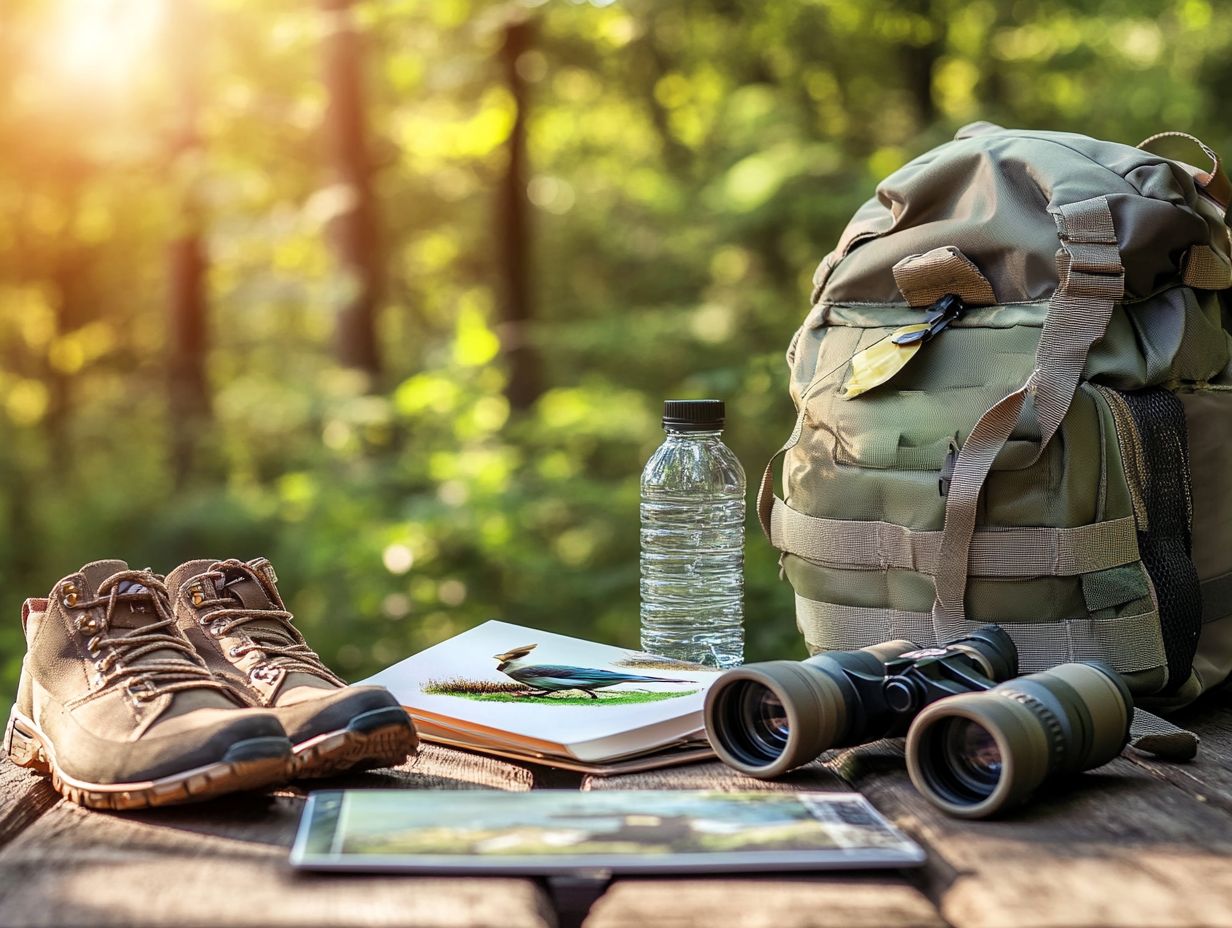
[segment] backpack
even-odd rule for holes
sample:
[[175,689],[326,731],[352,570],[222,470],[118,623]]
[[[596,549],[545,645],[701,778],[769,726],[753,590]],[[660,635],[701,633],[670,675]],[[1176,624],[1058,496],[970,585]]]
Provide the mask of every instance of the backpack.
[[[798,420],[788,441],[766,468],[758,499],[759,516],[795,594],[797,622],[811,653],[904,638],[926,645],[949,642],[988,622],[1000,624],[1016,642],[1023,673],[1070,661],[1103,658],[1124,675],[1139,704],[1170,711],[1227,680],[1232,669],[1232,306],[1224,296],[1232,281],[1232,246],[1224,216],[1232,188],[1213,151],[1209,172],[1129,146],[1069,133],[1013,130],[978,122],[890,175],[856,214],[815,274],[812,307],[786,352]],[[782,454],[783,496],[774,496],[773,467]]]

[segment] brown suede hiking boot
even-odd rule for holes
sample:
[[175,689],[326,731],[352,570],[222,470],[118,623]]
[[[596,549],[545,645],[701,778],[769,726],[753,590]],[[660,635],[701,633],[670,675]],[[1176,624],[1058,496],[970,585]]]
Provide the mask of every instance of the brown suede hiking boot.
[[217,681],[177,627],[162,580],[147,570],[130,570],[123,561],[97,561],[56,583],[47,599],[27,599],[21,613],[28,649],[3,745],[12,762],[50,776],[56,789],[75,803],[98,809],[129,809],[202,799],[241,789],[257,789],[283,780],[291,744],[274,714],[248,709]]
[[294,625],[277,588],[277,578],[268,560],[261,558],[248,562],[199,560],[183,564],[167,577],[175,614],[182,630],[216,676],[253,706],[270,708],[283,724],[293,745],[292,775],[306,777],[328,776],[349,769],[366,769],[400,764],[417,749],[418,739],[410,718],[390,692],[378,686],[348,686],[325,666]]

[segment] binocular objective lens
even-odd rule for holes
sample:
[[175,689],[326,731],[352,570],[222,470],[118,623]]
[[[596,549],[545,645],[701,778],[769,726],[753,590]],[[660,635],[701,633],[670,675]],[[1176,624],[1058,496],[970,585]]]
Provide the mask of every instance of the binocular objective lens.
[[1113,668],[1098,662],[1074,662],[1005,682],[988,691],[953,695],[933,703],[916,717],[908,733],[906,750],[911,779],[926,798],[949,814],[967,818],[985,818],[1028,799],[1049,777],[1091,769],[1112,760],[1126,743],[1133,705],[1131,693]]
[[711,685],[704,704],[705,733],[721,761],[748,775],[766,779],[811,762],[842,739],[851,711],[849,704],[859,704],[853,687],[845,690],[838,679],[843,672],[835,657],[815,657],[821,666],[791,661],[767,662],[730,669]]
[[942,761],[953,781],[951,785],[980,798],[990,794],[1001,777],[1003,761],[1000,749],[991,733],[979,723],[965,719],[955,719],[945,724],[949,730],[942,737],[944,757]]
[[766,687],[756,684],[748,684],[744,694],[742,712],[743,720],[751,736],[766,753],[776,756],[784,750],[790,736],[790,725],[783,703],[775,693]]

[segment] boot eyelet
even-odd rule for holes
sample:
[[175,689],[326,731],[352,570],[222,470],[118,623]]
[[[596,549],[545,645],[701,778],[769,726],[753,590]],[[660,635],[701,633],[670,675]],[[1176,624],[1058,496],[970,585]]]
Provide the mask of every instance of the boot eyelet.
[[221,638],[223,635],[223,631],[224,625],[222,621],[216,621],[209,624],[208,629],[211,635],[217,638]]
[[191,602],[194,607],[199,607],[203,605],[204,601],[204,592],[199,588],[193,588],[191,591]]
[[249,675],[252,680],[260,682],[271,682],[277,672],[275,668],[269,667],[265,665],[259,665],[250,670]]
[[152,684],[148,681],[144,680],[140,680],[129,684],[127,688],[129,694],[137,703],[146,703],[156,698],[158,694],[154,689]]
[[93,655],[97,655],[101,644],[101,635],[95,635],[86,642],[86,648],[89,653]]
[[89,634],[93,635],[99,631],[99,625],[94,616],[87,614],[78,621],[77,626],[79,632],[83,634]]
[[62,598],[63,603],[66,607],[71,608],[75,607],[79,601],[79,592],[76,586],[71,583],[65,583],[62,588],[64,594]]
[[229,648],[227,652],[228,656],[234,659],[241,657],[241,650],[240,646],[236,646]]

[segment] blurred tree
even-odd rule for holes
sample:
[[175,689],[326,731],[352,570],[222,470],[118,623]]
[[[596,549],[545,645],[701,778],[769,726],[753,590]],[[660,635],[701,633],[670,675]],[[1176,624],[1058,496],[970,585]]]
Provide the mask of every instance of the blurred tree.
[[520,69],[526,67],[534,45],[535,23],[523,13],[515,12],[504,28],[500,51],[501,70],[513,106],[513,118],[506,143],[506,165],[498,184],[496,212],[500,275],[500,333],[505,361],[509,370],[506,392],[511,406],[518,410],[527,410],[542,393],[540,362],[531,339],[531,322],[533,318],[531,224],[528,195],[529,169],[527,155],[527,127],[529,119],[529,86]]
[[176,212],[168,248],[168,365],[172,479],[177,487],[185,486],[196,460],[197,439],[207,428],[211,408],[206,366],[208,347],[208,309],[206,287],[208,260],[202,229],[203,220],[199,176],[203,159],[203,147],[198,125],[200,116],[201,64],[204,22],[197,0],[178,0],[168,5],[167,50],[177,103],[170,149],[171,174],[178,182]]
[[[271,556],[306,635],[343,674],[356,677],[491,616],[632,644],[637,640],[637,473],[661,437],[657,408],[666,395],[726,397],[730,442],[752,474],[781,443],[793,419],[781,354],[805,312],[812,269],[881,178],[972,119],[1082,132],[1133,143],[1161,128],[1190,129],[1226,154],[1232,147],[1223,89],[1232,73],[1232,22],[1207,0],[1083,2],[1052,0],[463,0],[194,0],[209,27],[172,35],[185,0],[14,0],[0,13],[0,517],[0,695],[14,680],[21,653],[17,606],[90,558],[117,555],[164,570],[193,556]],[[746,562],[750,656],[800,656],[790,589],[778,580],[774,554],[751,521]],[[211,421],[196,433],[196,475],[179,492],[176,442],[167,368],[186,357],[195,395],[208,395]],[[182,42],[173,62],[150,51]],[[184,142],[168,170],[167,138]]]
[[378,233],[378,206],[374,198],[368,149],[366,107],[363,86],[363,47],[352,0],[320,0],[326,20],[324,44],[325,83],[330,100],[326,112],[326,136],[341,203],[333,220],[333,234],[338,260],[348,274],[347,289],[335,325],[335,348],[340,363],[368,374],[374,387],[382,371],[377,339],[377,317],[382,297],[384,268]]

